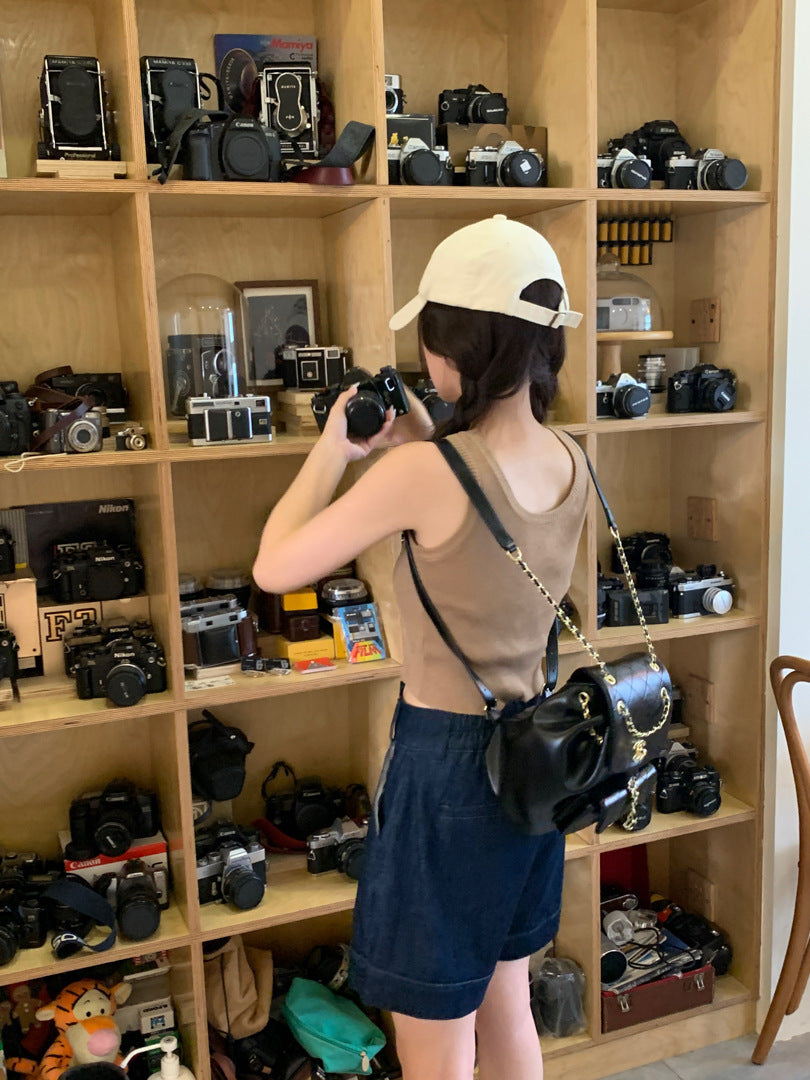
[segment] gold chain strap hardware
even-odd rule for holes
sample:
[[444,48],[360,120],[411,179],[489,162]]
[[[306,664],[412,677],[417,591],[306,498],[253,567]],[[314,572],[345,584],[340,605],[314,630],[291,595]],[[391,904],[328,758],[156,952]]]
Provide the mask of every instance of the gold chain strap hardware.
[[[586,691],[581,691],[578,696],[583,716],[586,721],[590,721],[591,719],[589,708],[590,696]],[[601,747],[604,741],[604,736],[597,733],[594,727],[590,727],[589,733]]]
[[643,631],[650,657],[652,669],[657,672],[660,667],[654,647],[640,603],[620,536],[617,528],[611,526],[610,533],[616,544],[622,567],[633,601],[642,631]]
[[622,822],[623,828],[628,831],[634,831],[636,825],[638,820],[638,812],[639,794],[637,778],[633,777],[627,782],[627,788],[631,803],[630,808]]

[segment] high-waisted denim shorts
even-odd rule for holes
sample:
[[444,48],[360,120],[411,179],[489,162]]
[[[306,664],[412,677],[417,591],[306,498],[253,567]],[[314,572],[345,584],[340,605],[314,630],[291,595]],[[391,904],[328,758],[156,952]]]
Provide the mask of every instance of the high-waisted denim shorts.
[[498,960],[521,959],[552,940],[559,926],[565,841],[556,831],[540,836],[524,835],[504,816],[488,781],[484,756],[492,725],[484,716],[413,707],[400,699],[392,720],[391,741],[378,784],[367,839],[366,864],[357,895],[350,966],[350,983],[366,1004],[420,1018],[449,1019],[465,1016],[479,1008]]

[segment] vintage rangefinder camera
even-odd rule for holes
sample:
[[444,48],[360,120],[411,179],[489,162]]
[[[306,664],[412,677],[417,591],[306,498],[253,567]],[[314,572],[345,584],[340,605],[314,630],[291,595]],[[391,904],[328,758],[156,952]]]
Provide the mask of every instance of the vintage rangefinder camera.
[[354,880],[360,880],[365,862],[365,840],[368,829],[367,824],[358,824],[349,817],[336,819],[330,828],[314,833],[307,838],[307,870],[314,875],[336,869]]
[[230,821],[222,821],[211,826],[197,829],[195,836],[196,868],[200,904],[212,902],[230,903],[239,910],[248,910],[256,907],[262,900],[266,886],[266,858],[256,830],[238,826]]
[[397,74],[384,74],[385,88],[385,102],[386,114],[391,115],[400,115],[404,113],[404,107],[406,100],[403,90],[401,88],[401,77]]
[[77,694],[80,699],[106,698],[116,706],[125,707],[136,705],[147,693],[160,693],[167,689],[166,660],[162,646],[155,640],[141,640],[134,638],[121,638],[100,646],[87,648],[76,658],[74,666]]
[[649,411],[651,402],[651,395],[647,385],[639,382],[627,373],[611,375],[606,381],[598,381],[596,387],[596,418],[609,417],[631,419],[645,417]]
[[69,814],[70,843],[65,856],[76,860],[90,859],[100,854],[110,857],[120,857],[131,848],[135,839],[153,837],[160,829],[160,819],[157,795],[153,791],[139,788],[128,779],[119,778],[112,781],[100,792],[85,793],[71,802]]
[[47,379],[47,385],[71,397],[83,397],[91,400],[93,408],[104,408],[109,421],[118,423],[126,419],[128,403],[127,393],[123,383],[122,374],[117,372],[97,373],[82,373],[69,371],[67,373],[54,375]]
[[247,443],[272,441],[270,400],[268,396],[244,395],[245,396],[213,399],[209,397],[188,397],[185,404],[189,439],[192,445],[203,446],[212,442]]
[[232,594],[181,604],[181,621],[184,664],[197,667],[206,667],[238,662],[242,656],[256,655],[257,649],[255,629],[252,617]]
[[351,356],[351,350],[337,346],[301,346],[289,345],[282,348],[280,357],[284,386],[290,389],[324,389],[340,381],[346,373]]
[[319,157],[317,73],[308,63],[301,61],[292,62],[264,64],[259,74],[260,104],[260,119],[265,128],[275,131],[279,136],[281,154],[286,157]]
[[674,813],[684,811],[703,817],[711,816],[719,809],[721,802],[720,790],[721,779],[718,773],[712,766],[699,763],[697,750],[692,743],[673,741],[656,763],[658,774],[656,804],[659,813]]
[[178,121],[190,110],[202,108],[200,77],[196,61],[191,58],[152,56],[141,56],[140,63],[144,121],[148,163],[161,163],[161,156]]
[[32,431],[31,409],[27,398],[20,393],[17,382],[9,380],[0,382],[0,456],[16,456],[30,450]]
[[388,184],[427,186],[435,185],[452,186],[454,182],[455,172],[448,150],[442,147],[430,147],[421,139],[415,136],[407,139],[404,143],[394,142],[390,143],[387,149],[388,163]]
[[675,413],[702,412],[725,412],[734,408],[737,397],[737,376],[731,369],[721,369],[711,364],[700,364],[693,368],[677,372],[669,378],[667,389],[667,411]]
[[497,148],[473,146],[467,153],[465,167],[465,183],[470,186],[536,187],[545,185],[546,179],[545,161],[535,148],[525,149],[514,140],[507,139]]
[[205,181],[233,181],[276,182],[282,179],[281,145],[278,133],[258,120],[247,116],[226,116],[216,112],[197,121],[184,135],[178,159],[183,167],[183,179]]
[[237,356],[229,347],[225,336],[216,334],[172,334],[167,337],[166,368],[168,388],[168,408],[172,416],[186,416],[185,404],[189,397],[229,398],[239,395],[239,377]]
[[670,575],[669,594],[672,617],[685,618],[716,614],[726,614],[733,605],[734,582],[713,564],[699,564],[695,571],[686,572],[678,568],[674,568]]
[[483,84],[470,84],[467,88],[445,89],[440,92],[438,100],[438,113],[439,123],[449,123],[468,124],[473,123],[496,124],[505,124],[509,111],[506,97],[502,93],[489,91]]
[[98,59],[94,57],[78,56],[45,55],[40,80],[40,141],[37,148],[37,156],[41,159],[94,160],[120,160],[120,148],[112,139],[111,119],[107,107],[105,83]]
[[597,186],[601,188],[630,189],[649,189],[652,176],[652,167],[648,158],[634,153],[626,147],[615,147],[611,144],[608,153],[597,156]]
[[57,555],[52,564],[52,590],[57,603],[75,603],[85,600],[108,601],[137,595],[144,589],[144,567],[140,553],[135,549],[122,546],[114,547],[104,542],[99,542],[89,546],[83,546],[81,550],[67,552]]
[[165,870],[148,866],[142,859],[129,859],[118,873],[103,874],[94,883],[93,888],[108,901],[116,912],[116,922],[121,935],[131,941],[145,940],[158,930],[160,923],[161,909],[167,908],[169,904],[167,875]]
[[650,298],[635,296],[597,297],[597,331],[629,331],[633,332],[648,331],[652,330],[652,319]]
[[90,409],[81,416],[73,418],[59,430],[58,426],[61,421],[71,416],[71,409],[43,409],[40,415],[40,429],[43,437],[50,431],[54,432],[41,444],[41,451],[48,454],[74,453],[72,454],[99,452],[103,449],[104,418],[100,410]]
[[393,406],[398,417],[409,412],[410,405],[402,378],[394,367],[387,365],[374,377],[365,369],[357,367],[350,368],[338,384],[312,396],[311,405],[319,430],[323,431],[332,407],[340,393],[353,384],[358,386],[357,393],[346,404],[346,414],[348,433],[359,438],[368,438],[378,433],[384,424],[387,410]]

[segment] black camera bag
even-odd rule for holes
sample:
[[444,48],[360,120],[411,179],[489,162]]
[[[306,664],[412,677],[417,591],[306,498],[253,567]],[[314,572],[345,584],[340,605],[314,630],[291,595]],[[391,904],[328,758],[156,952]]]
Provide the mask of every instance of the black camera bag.
[[[671,711],[672,692],[669,674],[656,655],[638,599],[615,522],[588,460],[588,467],[619,553],[647,645],[647,653],[636,653],[606,664],[526,564],[459,452],[445,439],[436,444],[497,542],[558,612],[547,642],[545,688],[529,702],[509,702],[501,711],[493,694],[477,676],[427,594],[417,570],[408,533],[403,536],[417,594],[439,634],[470,675],[485,702],[487,716],[493,721],[493,732],[486,753],[490,782],[507,816],[526,832],[538,835],[556,829],[565,834],[595,823],[598,833],[624,816],[628,830],[634,827],[640,791],[654,771],[653,761],[664,749]],[[579,668],[557,693],[557,621],[561,621],[596,661],[595,665]]]
[[203,710],[203,719],[190,724],[188,732],[192,786],[197,794],[212,801],[225,801],[233,799],[241,793],[245,779],[245,757],[255,746],[239,728],[224,725],[209,710]]

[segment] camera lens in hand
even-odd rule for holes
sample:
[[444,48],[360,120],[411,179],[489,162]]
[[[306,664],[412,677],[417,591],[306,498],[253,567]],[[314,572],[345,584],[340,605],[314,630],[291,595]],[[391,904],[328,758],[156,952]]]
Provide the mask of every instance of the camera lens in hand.
[[346,410],[347,425],[350,434],[363,438],[368,438],[378,433],[381,429],[385,420],[385,409],[379,395],[373,396],[368,392],[361,390],[347,403]]
[[257,907],[264,896],[265,884],[252,870],[244,866],[238,866],[231,870],[226,870],[223,875],[221,888],[223,900],[231,903],[240,910],[248,910]]

